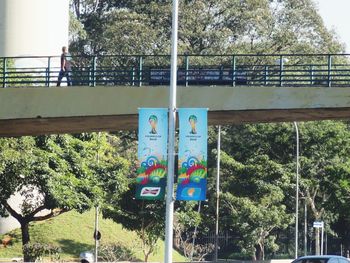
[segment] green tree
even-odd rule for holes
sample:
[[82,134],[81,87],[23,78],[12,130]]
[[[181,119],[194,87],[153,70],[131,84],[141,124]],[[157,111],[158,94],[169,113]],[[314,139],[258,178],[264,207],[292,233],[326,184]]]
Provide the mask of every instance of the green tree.
[[[292,124],[286,123],[279,124],[264,124],[229,126],[223,128],[222,149],[222,194],[231,202],[225,201],[228,209],[237,213],[231,212],[231,217],[237,219],[236,224],[233,219],[229,225],[224,219],[222,224],[239,236],[245,234],[256,234],[254,224],[250,223],[251,228],[241,229],[237,224],[244,225],[250,217],[241,215],[242,211],[254,214],[256,206],[263,216],[264,210],[261,206],[262,200],[269,200],[270,206],[265,215],[267,220],[276,220],[276,226],[269,236],[267,251],[273,252],[277,248],[274,244],[286,226],[278,227],[279,223],[278,218],[273,217],[274,211],[280,211],[282,218],[284,214],[290,216],[295,210],[295,139],[295,131]],[[300,137],[300,193],[301,197],[305,197],[309,208],[309,221],[324,220],[333,229],[327,228],[331,235],[335,229],[342,229],[337,233],[342,236],[348,232],[346,225],[339,226],[338,221],[345,222],[348,207],[349,191],[348,185],[350,180],[348,174],[349,164],[348,160],[349,152],[349,130],[346,123],[329,121],[313,122],[299,123]],[[212,136],[210,140],[210,147],[216,149],[215,131],[211,130]],[[215,150],[213,150],[211,159],[215,160]],[[272,180],[270,179],[277,175],[282,177]],[[267,225],[274,226],[273,222],[269,221]],[[272,218],[267,218],[271,211]],[[262,224],[264,220],[259,220]],[[261,227],[257,223],[256,227]]]
[[204,243],[199,241],[198,239],[206,234],[205,229],[201,224],[203,224],[203,219],[202,217],[206,216],[206,213],[201,213],[197,206],[201,206],[199,208],[203,209],[203,203],[201,202],[198,203],[193,201],[194,202],[185,202],[180,204],[176,209],[174,217],[174,245],[176,249],[182,251],[183,255],[190,261],[201,261],[209,254],[213,251],[214,245],[210,243]]
[[[128,162],[117,156],[111,145],[101,143],[102,139],[96,135],[84,135],[75,136],[59,135],[34,137],[6,138],[0,139],[0,205],[2,213],[7,213],[17,219],[21,226],[23,247],[30,242],[29,224],[32,222],[45,220],[73,209],[82,212],[102,202],[107,189],[116,195],[124,190],[123,180]],[[8,203],[9,198],[18,192],[23,199],[19,210]],[[97,164],[96,154],[100,150],[100,160]],[[24,261],[29,259],[24,250]]]
[[276,242],[276,236],[273,235],[274,231],[286,229],[292,221],[292,216],[288,211],[285,204],[286,194],[290,185],[290,177],[288,172],[279,164],[271,160],[265,155],[261,155],[253,157],[244,164],[238,162],[224,154],[223,157],[223,165],[230,170],[231,176],[226,179],[223,187],[225,191],[223,194],[223,205],[222,209],[227,212],[224,218],[225,224],[228,228],[232,228],[239,233],[240,239],[238,243],[244,253],[250,254],[253,260],[264,260],[265,256],[265,247],[274,252],[278,251],[278,246]]
[[164,236],[164,225],[165,205],[164,201],[152,201],[138,200],[133,197],[135,193],[135,184],[131,183],[128,191],[121,195],[121,198],[109,198],[109,205],[105,207],[103,214],[104,216],[122,224],[127,230],[135,231],[141,240],[141,248],[144,255],[144,261],[147,262],[149,256],[156,251],[158,240]]
[[[202,54],[244,53],[275,53],[330,52],[334,53],[344,51],[334,33],[327,30],[312,0],[225,0],[221,1],[213,0],[208,1],[200,0],[188,0],[180,2],[179,27],[179,53]],[[158,0],[108,1],[72,0],[72,12],[83,25],[88,37],[74,41],[74,45],[79,48],[79,52],[88,50],[93,54],[109,53],[114,54],[168,54],[170,50],[171,12],[171,1],[162,1]]]

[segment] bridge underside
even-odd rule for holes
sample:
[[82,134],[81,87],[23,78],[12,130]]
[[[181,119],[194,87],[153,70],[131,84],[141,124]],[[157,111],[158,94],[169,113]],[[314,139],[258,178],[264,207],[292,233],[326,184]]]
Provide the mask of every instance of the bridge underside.
[[[117,87],[54,87],[46,88],[36,87],[0,89],[0,136],[13,136],[102,131],[132,130],[137,128],[137,110],[141,107],[167,107],[168,99],[168,91],[166,87]],[[209,107],[209,125],[267,122],[300,121],[335,119],[350,119],[350,88],[298,87],[300,88],[279,87],[178,87],[178,107]]]

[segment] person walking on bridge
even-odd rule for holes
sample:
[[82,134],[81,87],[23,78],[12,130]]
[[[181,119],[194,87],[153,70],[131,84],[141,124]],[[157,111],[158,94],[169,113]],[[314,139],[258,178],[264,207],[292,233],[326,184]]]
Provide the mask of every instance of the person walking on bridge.
[[57,86],[60,86],[63,77],[66,77],[67,81],[67,86],[71,86],[72,85],[71,76],[70,77],[71,71],[71,57],[69,53],[68,54],[68,49],[65,45],[64,47],[63,45],[62,50],[60,66],[60,70],[57,83]]

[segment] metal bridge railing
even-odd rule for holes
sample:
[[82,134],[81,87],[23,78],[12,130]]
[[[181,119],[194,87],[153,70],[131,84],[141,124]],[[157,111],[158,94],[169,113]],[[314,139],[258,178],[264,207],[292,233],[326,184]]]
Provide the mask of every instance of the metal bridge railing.
[[[246,54],[237,54],[233,55],[178,55],[178,84],[186,86],[197,85],[215,86],[219,85],[242,86],[246,85],[253,86],[286,86],[290,87],[307,86],[340,87],[350,87],[350,54],[262,54],[258,55]],[[71,56],[72,66],[71,76],[74,86],[85,86],[108,85],[112,86],[123,85],[137,86],[150,85],[169,85],[170,79],[170,55],[109,55],[96,57],[76,56]],[[35,86],[55,86],[60,69],[59,64],[59,57],[36,57],[8,57],[0,58],[0,87]],[[62,83],[67,80],[63,79]]]

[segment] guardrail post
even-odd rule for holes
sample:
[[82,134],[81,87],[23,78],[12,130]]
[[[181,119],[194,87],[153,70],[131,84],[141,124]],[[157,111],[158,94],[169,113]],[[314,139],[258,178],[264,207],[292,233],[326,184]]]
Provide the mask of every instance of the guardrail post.
[[236,57],[237,56],[233,55],[232,60],[232,86],[234,87],[236,84]]
[[143,65],[143,57],[141,56],[139,57],[138,72],[138,77],[139,87],[143,86],[142,85],[142,79],[143,75],[142,77]]
[[3,58],[3,64],[2,73],[3,77],[2,75],[3,84],[3,88],[7,87],[6,86],[6,79],[7,63],[6,58]]
[[310,65],[310,85],[312,86],[314,83],[314,66],[312,65]]
[[328,55],[328,68],[327,72],[328,70],[327,79],[328,87],[331,87],[332,78],[331,74],[332,66],[332,56],[330,55]]
[[95,87],[96,85],[96,68],[97,70],[96,61],[97,60],[96,56],[93,56],[92,65],[92,69],[90,82],[90,86],[91,86]]
[[269,67],[266,65],[265,64],[264,71],[264,85],[267,86],[268,82],[268,77],[269,77],[268,73]]
[[280,66],[279,78],[280,86],[281,88],[283,85],[283,74],[284,66],[283,55],[281,55],[279,60],[280,64],[279,66]]
[[50,86],[50,82],[51,68],[51,57],[48,57],[47,73],[47,81],[46,85],[47,84],[46,86],[48,87]]
[[189,62],[189,57],[186,53],[185,56],[185,86],[188,87],[188,78]]

